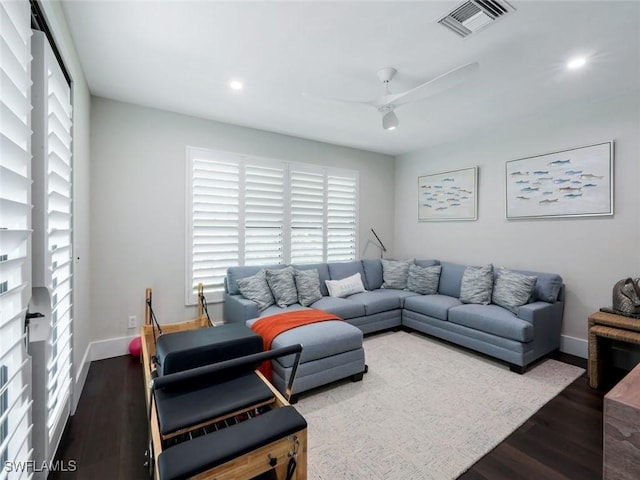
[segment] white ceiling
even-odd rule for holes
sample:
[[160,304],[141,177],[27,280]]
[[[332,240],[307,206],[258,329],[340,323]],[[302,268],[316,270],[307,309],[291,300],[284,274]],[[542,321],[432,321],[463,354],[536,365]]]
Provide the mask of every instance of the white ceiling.
[[[144,1],[140,2],[64,1],[63,6],[89,85],[94,95],[243,126],[395,155],[405,153],[481,131],[498,138],[500,125],[565,104],[588,102],[640,89],[640,1],[510,1],[516,11],[465,40],[436,23],[461,1],[394,2],[248,2]],[[458,66],[478,61],[480,72],[469,82],[417,103],[404,105],[395,110],[401,125],[394,131],[384,131],[379,113],[367,107],[314,100],[302,94],[367,101],[383,93],[375,72],[389,65],[399,70],[391,86],[393,93],[407,90]],[[587,55],[590,62],[580,71],[568,71],[564,64],[574,55]],[[227,81],[237,77],[245,83],[242,92],[231,92]]]

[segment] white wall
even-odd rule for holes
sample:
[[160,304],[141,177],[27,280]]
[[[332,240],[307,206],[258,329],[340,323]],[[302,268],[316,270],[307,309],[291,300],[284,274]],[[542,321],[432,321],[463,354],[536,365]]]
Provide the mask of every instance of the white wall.
[[[434,258],[466,264],[485,264],[558,273],[564,278],[567,290],[563,332],[563,350],[586,357],[587,315],[604,306],[611,306],[611,287],[620,278],[640,275],[640,93],[636,92],[602,102],[562,108],[490,131],[443,145],[401,156],[396,159],[395,222],[395,257]],[[615,215],[611,217],[590,217],[565,219],[505,220],[505,161],[606,141],[615,140]],[[417,222],[417,177],[423,175],[469,167],[479,165],[479,219],[472,222]]]
[[73,392],[72,413],[75,411],[91,360],[88,355],[90,338],[92,310],[91,306],[89,273],[91,268],[90,243],[90,94],[84,73],[59,2],[41,2],[45,16],[72,80],[72,95],[74,123],[72,140],[74,201],[73,206],[73,236],[75,261],[73,275],[73,335],[72,339],[73,351],[73,377],[74,383]]
[[[392,246],[394,172],[395,162],[393,157],[240,127],[94,97],[91,108],[91,203],[92,211],[91,242],[92,339],[98,341],[128,336],[135,333],[127,329],[127,316],[136,314],[142,322],[145,287],[153,287],[154,309],[161,324],[195,317],[195,307],[184,307],[185,287],[185,206],[186,145],[255,155],[285,160],[319,164],[359,170],[360,174],[360,248],[362,257],[378,257],[380,250],[366,242],[370,239],[369,228],[374,227],[380,236]],[[215,321],[222,321],[221,304],[211,305],[209,310]],[[126,342],[120,341],[121,348],[126,348]]]

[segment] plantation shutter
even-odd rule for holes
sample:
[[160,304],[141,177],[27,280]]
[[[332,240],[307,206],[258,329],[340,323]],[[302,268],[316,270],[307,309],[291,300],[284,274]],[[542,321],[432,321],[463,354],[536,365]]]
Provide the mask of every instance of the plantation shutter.
[[215,301],[223,298],[225,276],[228,268],[238,266],[266,266],[285,263],[300,264],[355,260],[357,255],[357,213],[358,183],[357,172],[304,164],[298,164],[188,147],[187,203],[188,207],[187,238],[187,304],[195,304],[197,284],[202,282],[206,293],[212,294],[209,299]]
[[290,263],[297,264],[318,263],[324,261],[325,188],[325,177],[322,171],[307,169],[296,165],[291,167],[290,176],[291,193],[290,202],[291,219],[290,242]]
[[213,152],[190,148],[188,152],[190,159],[192,184],[190,217],[191,221],[190,289],[187,299],[188,303],[195,303],[195,295],[198,283],[203,283],[205,293],[217,293],[220,300],[227,267],[241,265],[240,200],[240,165],[238,161],[218,156]]
[[270,265],[284,263],[284,246],[283,229],[285,218],[284,205],[285,171],[282,165],[262,166],[246,164],[244,175],[245,180],[244,197],[245,265]]
[[72,293],[73,258],[72,243],[72,117],[71,91],[60,66],[43,31],[35,31],[32,44],[34,57],[33,71],[34,83],[33,101],[34,105],[33,143],[34,214],[33,218],[34,236],[33,241],[34,287],[46,287],[50,297],[50,322],[49,347],[46,354],[46,413],[47,447],[45,455],[51,460],[69,414],[71,390],[71,366],[73,302]]
[[329,174],[327,180],[327,262],[335,262],[352,260],[356,258],[357,206],[357,179],[355,175],[348,176],[344,174]]
[[[6,461],[30,461],[32,457],[31,436],[32,427],[31,422],[30,362],[26,353],[25,343],[24,322],[31,293],[31,273],[29,241],[31,229],[31,176],[30,169],[31,157],[30,142],[31,130],[30,119],[31,103],[30,99],[31,79],[30,69],[31,53],[30,7],[28,2],[11,2],[1,1],[0,6],[0,220],[0,465],[4,467]],[[9,474],[4,468],[0,468],[0,479],[7,479]],[[22,472],[14,478],[32,478],[32,473]]]

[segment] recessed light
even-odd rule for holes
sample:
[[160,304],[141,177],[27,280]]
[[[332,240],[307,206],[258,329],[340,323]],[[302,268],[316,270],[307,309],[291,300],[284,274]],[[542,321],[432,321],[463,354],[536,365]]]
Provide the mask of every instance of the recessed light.
[[229,82],[229,87],[233,90],[239,91],[237,90],[242,90],[243,86],[242,82],[238,80],[233,80]]
[[572,69],[577,69],[583,67],[586,63],[586,58],[584,57],[576,57],[568,62],[567,64],[567,68]]

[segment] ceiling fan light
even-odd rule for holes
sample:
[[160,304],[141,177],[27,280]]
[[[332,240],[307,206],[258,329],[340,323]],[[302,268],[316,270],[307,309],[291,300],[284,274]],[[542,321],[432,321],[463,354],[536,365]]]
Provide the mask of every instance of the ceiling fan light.
[[393,130],[397,128],[399,124],[399,121],[397,117],[393,111],[389,111],[383,116],[382,125],[383,123],[383,128],[387,130]]

